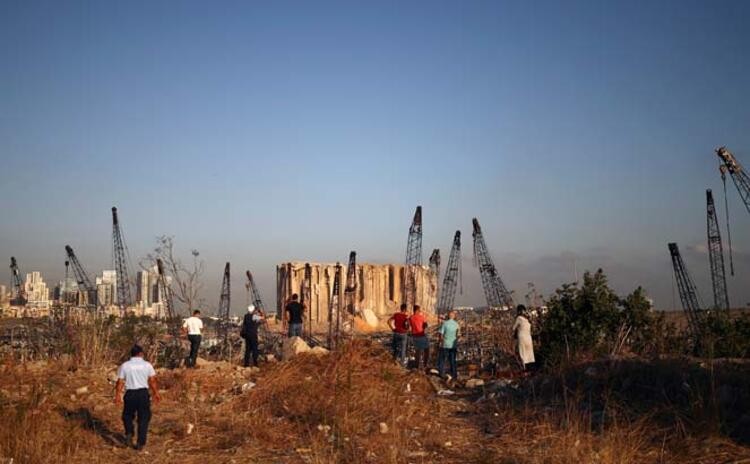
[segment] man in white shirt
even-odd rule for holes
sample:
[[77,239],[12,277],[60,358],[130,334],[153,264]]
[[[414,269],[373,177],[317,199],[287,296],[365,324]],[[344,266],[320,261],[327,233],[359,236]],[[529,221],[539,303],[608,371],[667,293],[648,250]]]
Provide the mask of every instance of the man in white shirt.
[[189,356],[186,363],[187,367],[195,367],[199,348],[201,341],[201,334],[203,327],[203,323],[200,317],[200,310],[195,310],[192,317],[187,318],[182,325],[183,333],[187,333],[187,337],[190,342],[191,347]]
[[160,401],[155,371],[152,365],[143,359],[143,349],[136,344],[131,350],[131,359],[123,364],[118,369],[115,398],[115,404],[124,404],[122,417],[126,436],[126,444],[132,447],[134,432],[133,420],[137,416],[138,429],[137,442],[134,449],[140,450],[145,446],[151,414],[149,388],[156,404]]

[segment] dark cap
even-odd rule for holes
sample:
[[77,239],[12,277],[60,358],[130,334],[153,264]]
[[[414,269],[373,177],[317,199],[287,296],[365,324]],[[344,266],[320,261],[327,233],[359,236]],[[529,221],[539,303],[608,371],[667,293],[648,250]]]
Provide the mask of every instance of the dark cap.
[[143,353],[144,351],[142,347],[138,345],[134,345],[131,350],[130,353],[132,357],[136,356]]

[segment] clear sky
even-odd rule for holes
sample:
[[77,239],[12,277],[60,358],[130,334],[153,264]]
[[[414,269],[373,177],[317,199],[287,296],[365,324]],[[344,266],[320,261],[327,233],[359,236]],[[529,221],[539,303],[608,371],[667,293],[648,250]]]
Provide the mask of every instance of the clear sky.
[[[678,241],[706,302],[711,302],[705,226],[705,188],[712,188],[725,218],[715,147],[725,143],[750,169],[750,1],[427,2],[153,2],[4,1],[0,3],[0,187],[0,257],[16,256],[23,271],[41,270],[49,282],[63,277],[64,245],[71,244],[91,273],[111,266],[110,207],[118,206],[133,264],[153,247],[155,235],[170,234],[186,257],[196,247],[207,264],[205,297],[212,313],[217,305],[223,262],[233,263],[233,310],[240,311],[245,299],[241,270],[253,269],[266,300],[275,301],[275,264],[287,260],[344,261],[353,248],[364,262],[402,262],[414,206],[424,206],[424,250],[440,247],[446,262],[454,230],[464,233],[464,292],[458,304],[484,303],[476,270],[471,269],[470,218],[479,217],[496,263],[507,285],[522,295],[531,280],[546,294],[586,269],[604,268],[618,292],[644,286],[660,308],[672,308],[674,295],[667,241]],[[729,283],[734,304],[750,302],[750,218],[732,185],[728,185],[737,275]]]

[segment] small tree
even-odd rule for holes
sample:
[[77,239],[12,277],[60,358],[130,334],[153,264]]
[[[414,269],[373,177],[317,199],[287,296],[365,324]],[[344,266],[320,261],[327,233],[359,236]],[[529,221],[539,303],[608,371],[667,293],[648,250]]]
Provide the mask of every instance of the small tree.
[[179,258],[175,256],[174,248],[173,237],[169,236],[161,236],[157,238],[157,245],[152,253],[148,254],[146,259],[153,266],[158,258],[162,260],[164,264],[165,270],[172,278],[172,282],[173,296],[181,303],[187,307],[188,314],[199,305],[202,305],[203,301],[200,297],[200,292],[203,286],[201,277],[205,269],[205,265],[204,261],[199,259],[199,253],[196,249],[191,250],[192,260],[189,265],[185,265]]

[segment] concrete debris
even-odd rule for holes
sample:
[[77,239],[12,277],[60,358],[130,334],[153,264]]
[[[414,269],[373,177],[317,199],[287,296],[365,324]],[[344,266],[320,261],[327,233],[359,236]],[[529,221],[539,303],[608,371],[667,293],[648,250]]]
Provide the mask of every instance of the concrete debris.
[[277,360],[274,354],[269,354],[265,355],[265,361],[270,363],[273,362],[277,362]]
[[474,388],[479,387],[484,385],[484,380],[480,379],[470,379],[465,383],[466,388]]
[[248,382],[244,384],[243,384],[241,388],[241,392],[243,392],[243,393],[248,391],[255,387],[257,385],[253,382]]
[[379,427],[380,433],[383,434],[387,434],[389,430],[389,429],[388,425],[384,422],[380,422]]
[[315,346],[317,347],[313,347],[310,351],[311,354],[320,355],[325,355],[329,354],[329,350],[321,346]]
[[455,394],[455,392],[451,390],[447,389],[443,389],[441,390],[440,390],[436,393],[440,396],[450,396]]
[[320,424],[317,427],[317,429],[325,434],[328,434],[330,431],[332,426]]
[[75,394],[81,396],[79,395],[84,395],[88,393],[89,393],[89,391],[87,386],[82,386],[84,387],[80,387],[75,390]]
[[193,431],[195,426],[191,423],[188,423],[186,429],[186,434],[188,435],[192,434]]
[[311,349],[307,343],[300,337],[291,337],[284,340],[282,350],[282,357],[285,361],[291,359],[300,353],[309,352]]

